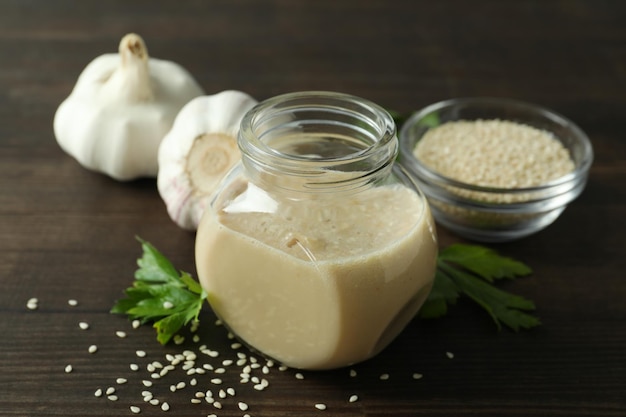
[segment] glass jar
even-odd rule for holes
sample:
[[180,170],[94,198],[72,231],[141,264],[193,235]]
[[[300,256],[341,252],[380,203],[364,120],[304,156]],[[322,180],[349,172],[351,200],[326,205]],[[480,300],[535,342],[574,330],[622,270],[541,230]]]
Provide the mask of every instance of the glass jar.
[[216,314],[235,335],[252,348],[291,367],[306,369],[328,369],[350,365],[370,358],[387,346],[416,314],[431,289],[436,266],[437,248],[435,228],[426,200],[415,184],[399,165],[394,165],[398,147],[395,125],[390,115],[379,106],[358,97],[328,92],[300,92],[275,97],[259,104],[243,118],[238,139],[243,159],[226,177],[203,215],[196,236],[196,260],[198,277]]

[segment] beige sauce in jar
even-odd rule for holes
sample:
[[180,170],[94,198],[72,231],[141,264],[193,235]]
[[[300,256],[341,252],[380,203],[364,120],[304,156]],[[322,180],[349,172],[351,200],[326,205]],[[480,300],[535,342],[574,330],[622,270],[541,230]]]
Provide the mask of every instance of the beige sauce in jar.
[[250,184],[229,197],[231,202],[252,199],[257,207],[267,207],[266,211],[237,210],[238,204],[208,208],[198,228],[196,246],[197,273],[214,311],[240,339],[263,353],[291,367],[307,369],[327,369],[350,365],[371,358],[389,344],[415,315],[430,291],[435,273],[437,248],[434,226],[427,203],[412,190],[402,185],[376,187],[338,199],[312,199],[305,203],[273,198],[260,205],[256,186]]

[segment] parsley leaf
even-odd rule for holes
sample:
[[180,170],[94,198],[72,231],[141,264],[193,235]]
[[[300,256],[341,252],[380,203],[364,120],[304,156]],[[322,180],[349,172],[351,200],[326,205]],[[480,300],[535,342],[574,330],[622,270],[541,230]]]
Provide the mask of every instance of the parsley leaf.
[[466,295],[484,309],[491,317],[499,329],[504,325],[516,331],[530,328],[540,325],[539,319],[528,312],[536,310],[533,302],[517,295],[512,294],[496,288],[491,284],[497,279],[512,279],[530,274],[532,270],[521,262],[501,256],[489,249],[480,246],[457,244],[448,247],[441,251],[438,258],[436,278],[431,292],[420,312],[421,317],[429,318],[440,317],[446,314],[448,305],[453,305],[461,295]]
[[207,295],[198,282],[185,272],[178,272],[168,259],[149,243],[138,238],[142,245],[143,255],[137,262],[139,268],[135,273],[135,281],[132,287],[125,290],[126,298],[118,300],[111,310],[111,313],[126,314],[132,319],[139,319],[142,323],[153,322],[154,327],[157,331],[157,339],[161,344],[165,344],[184,326],[193,320],[197,320]]

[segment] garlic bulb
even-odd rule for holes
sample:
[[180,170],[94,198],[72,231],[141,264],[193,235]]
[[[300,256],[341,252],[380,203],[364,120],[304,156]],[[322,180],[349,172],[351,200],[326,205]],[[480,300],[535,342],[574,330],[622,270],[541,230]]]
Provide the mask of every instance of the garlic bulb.
[[160,146],[158,156],[159,169],[157,179],[158,190],[167,207],[167,211],[174,222],[184,229],[196,230],[208,199],[226,173],[241,157],[237,142],[237,137],[241,120],[246,112],[256,104],[256,100],[245,93],[233,90],[228,90],[214,95],[195,98],[182,108],[175,120],[172,128],[164,138]]
[[129,180],[141,177],[156,177],[158,165],[157,158],[159,144],[172,125],[179,110],[190,100],[203,94],[203,90],[186,70],[174,62],[150,58],[142,38],[135,34],[128,34],[120,41],[119,53],[103,54],[89,63],[80,75],[72,92],[58,108],[54,120],[54,131],[57,141],[63,150],[72,156],[85,168],[104,173],[118,180]]

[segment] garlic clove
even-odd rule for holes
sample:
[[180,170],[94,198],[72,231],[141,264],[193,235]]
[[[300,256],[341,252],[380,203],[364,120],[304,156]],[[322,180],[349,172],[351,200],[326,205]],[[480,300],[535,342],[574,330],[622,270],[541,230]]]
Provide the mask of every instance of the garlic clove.
[[171,129],[160,144],[158,159],[159,169],[157,177],[158,190],[167,208],[168,213],[174,222],[184,229],[196,230],[209,198],[225,175],[240,158],[240,152],[236,142],[241,120],[247,111],[258,102],[247,94],[236,90],[227,90],[214,95],[198,97],[191,101],[181,109]]
[[101,55],[88,64],[79,77],[70,95],[61,103],[54,117],[54,132],[58,143],[64,151],[75,158],[85,168],[100,172],[122,181],[143,177],[156,177],[158,166],[158,147],[165,134],[169,131],[178,112],[186,103],[204,93],[193,77],[182,67],[174,62],[150,58],[143,39],[137,34],[127,34],[120,43],[119,52]]

